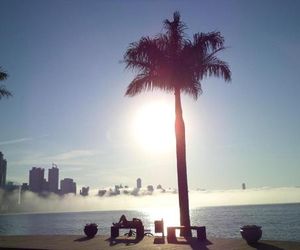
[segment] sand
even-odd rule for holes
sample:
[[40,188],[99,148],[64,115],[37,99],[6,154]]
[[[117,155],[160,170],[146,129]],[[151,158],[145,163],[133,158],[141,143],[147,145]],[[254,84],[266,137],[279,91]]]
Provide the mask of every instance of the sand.
[[300,250],[300,242],[276,241],[261,241],[255,245],[250,246],[243,239],[233,239],[211,238],[204,242],[201,242],[194,238],[188,241],[182,238],[178,238],[178,242],[172,243],[167,242],[167,240],[159,237],[144,237],[141,241],[137,242],[132,238],[128,238],[120,237],[113,241],[110,240],[109,236],[97,236],[91,239],[88,239],[81,235],[39,235],[37,236],[0,236],[0,249],[61,249],[65,250],[72,249],[72,250],[81,249],[105,250],[108,249],[112,250],[125,249],[139,250],[158,249],[164,250],[177,249],[221,250],[252,250],[256,249],[261,250]]

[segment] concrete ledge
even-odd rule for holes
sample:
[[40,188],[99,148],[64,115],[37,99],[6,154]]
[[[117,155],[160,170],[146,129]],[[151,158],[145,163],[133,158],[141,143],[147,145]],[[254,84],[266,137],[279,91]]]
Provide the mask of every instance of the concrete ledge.
[[120,237],[111,240],[108,236],[96,236],[95,238],[89,239],[81,235],[40,235],[36,236],[0,236],[0,249],[50,249],[65,250],[70,249],[74,250],[79,249],[97,249],[101,250],[110,249],[116,250],[121,249],[130,249],[139,250],[158,249],[165,250],[178,249],[221,250],[253,250],[257,249],[262,250],[300,250],[300,242],[276,241],[261,241],[256,245],[251,246],[241,239],[208,238],[208,240],[203,242],[199,241],[195,238],[188,240],[179,237],[176,243],[168,243],[166,239],[161,237],[151,237],[145,236],[141,241],[137,241],[133,238]]

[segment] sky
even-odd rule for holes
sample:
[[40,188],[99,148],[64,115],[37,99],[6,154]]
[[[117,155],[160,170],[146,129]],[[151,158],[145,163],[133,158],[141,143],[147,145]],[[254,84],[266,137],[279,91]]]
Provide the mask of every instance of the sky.
[[[229,63],[232,73],[232,81],[228,84],[221,79],[211,78],[202,80],[203,93],[197,101],[185,95],[182,101],[186,130],[188,180],[190,189],[239,189],[244,181],[248,187],[291,187],[300,185],[300,108],[299,62],[300,54],[300,1],[295,1],[166,1],[28,1],[0,0],[1,7],[0,24],[0,64],[10,76],[3,84],[14,94],[12,98],[0,100],[0,148],[8,162],[8,179],[19,183],[28,182],[28,172],[33,166],[49,169],[53,162],[59,166],[61,178],[72,177],[79,186],[89,186],[96,189],[119,184],[134,186],[138,176],[142,179],[143,185],[160,184],[165,187],[177,187],[175,143],[170,143],[160,150],[145,145],[146,137],[137,138],[138,122],[152,135],[151,128],[141,121],[148,115],[139,115],[147,110],[147,106],[160,105],[168,118],[157,119],[159,126],[163,126],[174,118],[174,96],[161,92],[148,92],[132,98],[124,97],[126,88],[135,75],[126,69],[121,60],[130,43],[138,40],[143,36],[154,36],[163,30],[163,20],[172,18],[173,11],[179,11],[188,28],[185,33],[190,36],[198,32],[220,31],[225,38],[226,50],[218,56]],[[170,123],[169,130],[164,133],[173,133],[174,125]],[[156,140],[157,148],[166,142]]]

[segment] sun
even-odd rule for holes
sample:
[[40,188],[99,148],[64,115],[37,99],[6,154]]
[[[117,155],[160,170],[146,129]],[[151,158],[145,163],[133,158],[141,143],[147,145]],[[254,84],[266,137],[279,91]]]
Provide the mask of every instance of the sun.
[[175,118],[174,109],[169,104],[162,102],[156,102],[145,104],[138,109],[135,115],[133,126],[133,131],[136,139],[139,145],[143,147],[144,149],[159,152],[163,152],[171,150],[174,146],[175,140],[174,124]]

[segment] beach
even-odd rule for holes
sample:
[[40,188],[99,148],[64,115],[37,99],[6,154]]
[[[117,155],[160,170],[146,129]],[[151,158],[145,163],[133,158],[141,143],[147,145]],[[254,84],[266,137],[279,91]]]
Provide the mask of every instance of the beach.
[[209,237],[207,241],[202,242],[194,238],[187,241],[182,238],[178,238],[178,242],[174,243],[170,243],[165,239],[158,237],[144,237],[141,241],[137,242],[132,238],[128,238],[120,237],[112,241],[109,236],[97,236],[91,239],[86,238],[81,235],[42,235],[36,236],[30,235],[32,236],[0,236],[0,249],[55,249],[59,250],[61,249],[65,250],[70,249],[74,250],[77,249],[99,249],[103,250],[108,249],[133,249],[131,250],[156,249],[166,250],[175,249],[181,249],[186,250],[190,249],[209,250],[251,250],[255,249],[264,250],[300,250],[300,242],[286,241],[260,241],[255,245],[250,246],[243,239],[231,239],[215,238]]

